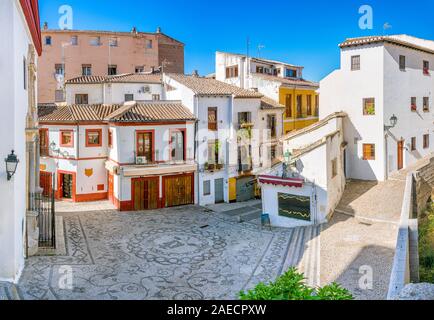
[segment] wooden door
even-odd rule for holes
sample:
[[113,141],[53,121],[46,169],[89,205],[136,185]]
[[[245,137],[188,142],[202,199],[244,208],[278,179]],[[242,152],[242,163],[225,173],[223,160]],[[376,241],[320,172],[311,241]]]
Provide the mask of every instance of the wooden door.
[[159,193],[158,178],[140,178],[138,179],[133,179],[132,183],[134,211],[158,209],[158,195]]
[[192,204],[194,203],[193,192],[193,175],[180,175],[182,176],[164,177],[165,199],[165,207],[171,207]]
[[42,172],[41,170],[40,175],[40,186],[43,190],[43,195],[46,197],[51,196],[53,188],[53,182],[52,184],[53,178],[53,174],[49,172]]
[[113,174],[109,174],[108,177],[108,195],[109,201],[114,202],[114,178]]
[[72,193],[73,183],[73,176],[69,174],[62,174],[62,183],[61,187],[62,189],[62,193],[61,191],[62,198],[68,199],[72,199],[73,197]]
[[397,158],[398,164],[398,170],[399,170],[403,169],[403,165],[404,149],[404,140],[400,140],[402,141],[398,141],[398,154]]

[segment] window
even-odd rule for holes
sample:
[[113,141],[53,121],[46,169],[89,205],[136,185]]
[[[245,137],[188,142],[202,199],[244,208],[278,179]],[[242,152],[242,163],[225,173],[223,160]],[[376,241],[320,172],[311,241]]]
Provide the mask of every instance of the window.
[[296,78],[297,76],[297,70],[291,69],[286,69],[285,72],[285,77],[288,78]]
[[208,143],[208,164],[214,164],[214,165],[219,163],[219,141],[217,140],[209,140]]
[[235,78],[239,76],[239,72],[238,65],[234,66],[226,67],[226,79],[233,78]]
[[63,76],[64,74],[64,64],[56,64],[55,67],[55,74],[58,75]]
[[399,66],[400,70],[404,71],[406,68],[406,57],[402,55],[400,55],[399,58]]
[[297,118],[301,118],[302,116],[302,95],[297,95],[297,104],[296,106]]
[[185,132],[186,131],[182,130],[171,131],[171,159],[175,161],[182,161],[186,160],[185,157]]
[[375,115],[375,98],[366,98],[364,99],[363,100],[363,115]]
[[203,182],[203,195],[206,196],[211,195],[211,182],[208,180]]
[[375,144],[363,144],[363,160],[375,160]]
[[352,56],[351,59],[351,71],[356,71],[360,70],[361,65],[360,64],[360,55],[356,55],[358,56]]
[[411,109],[412,111],[416,111],[417,109],[417,98],[415,97],[411,97]]
[[135,69],[135,73],[143,73],[144,71],[144,66],[136,66]]
[[100,46],[101,44],[101,40],[99,36],[97,37],[92,37],[90,41],[90,45],[93,46]]
[[125,94],[124,97],[125,102],[132,101],[134,101],[134,94]]
[[61,88],[60,90],[55,90],[55,102],[63,102],[65,101],[64,92]]
[[425,112],[429,112],[429,97],[424,97],[423,100],[423,111]]
[[85,76],[91,76],[92,74],[92,65],[88,64],[83,64],[82,67],[82,75]]
[[429,61],[423,61],[423,71],[424,75],[428,75],[430,74],[429,70],[430,68]]
[[49,133],[48,129],[40,129],[39,132],[40,150],[40,156],[47,157],[45,156],[49,156]]
[[264,68],[261,66],[256,66],[256,73],[264,73]]
[[102,146],[102,129],[86,129],[86,147],[98,147]]
[[137,132],[137,150],[136,152],[138,157],[143,157],[145,158],[147,162],[152,162],[154,161],[153,152],[153,133],[148,131],[144,131],[146,132]]
[[45,45],[50,46],[52,45],[52,37],[50,36],[46,36],[45,39]]
[[318,117],[319,115],[319,95],[316,95],[315,98],[315,116]]
[[148,49],[152,49],[153,45],[153,41],[149,39],[147,39],[146,42],[146,48]]
[[117,65],[109,65],[108,68],[108,75],[116,75],[117,73]]
[[110,38],[109,41],[109,46],[112,47],[118,47],[118,39],[116,38]]
[[208,110],[208,130],[212,131],[216,131],[218,130],[217,115],[217,108],[215,107],[209,107]]
[[286,117],[289,118],[293,117],[292,116],[292,94],[287,94],[285,98],[286,113]]
[[424,134],[423,139],[423,147],[424,149],[428,149],[429,147],[429,136],[430,138],[429,134]]
[[416,151],[417,147],[417,144],[416,137],[412,137],[411,140],[411,151]]
[[270,130],[271,134],[271,137],[274,138],[276,137],[277,130],[276,129],[276,115],[272,114],[274,115],[267,115],[267,129]]
[[238,115],[238,123],[240,126],[244,124],[250,124],[251,122],[251,112],[239,112]]
[[71,130],[61,130],[60,133],[60,146],[63,147],[72,147],[74,146],[73,141],[73,131]]
[[332,179],[336,177],[337,175],[337,158],[334,158],[331,162],[332,175]]
[[75,104],[88,104],[88,94],[76,94],[75,97]]
[[160,95],[158,94],[153,94],[152,96],[152,100],[155,101],[160,101]]
[[270,153],[271,161],[273,164],[276,159],[277,157],[277,147],[276,145],[272,145],[270,148]]
[[24,90],[27,90],[27,62],[25,56],[23,59],[23,86]]
[[109,148],[113,148],[113,132],[112,130],[108,130],[108,146]]
[[311,95],[307,95],[307,115],[310,116],[312,115],[312,97]]
[[76,46],[78,45],[78,36],[72,36],[71,39],[71,45]]

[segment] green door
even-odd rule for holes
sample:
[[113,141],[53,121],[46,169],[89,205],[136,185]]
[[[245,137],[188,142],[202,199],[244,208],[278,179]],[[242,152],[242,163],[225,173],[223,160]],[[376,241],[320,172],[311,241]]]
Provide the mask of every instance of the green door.
[[215,179],[215,203],[220,203],[224,202],[224,179]]
[[242,202],[254,199],[255,197],[255,179],[252,175],[247,177],[242,177],[237,179],[237,202]]

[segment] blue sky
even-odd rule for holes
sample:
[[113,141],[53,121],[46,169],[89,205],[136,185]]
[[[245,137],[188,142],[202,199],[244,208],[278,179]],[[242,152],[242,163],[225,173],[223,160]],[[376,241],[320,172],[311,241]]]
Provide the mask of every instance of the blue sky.
[[[59,17],[58,10],[61,5],[68,4],[74,9],[74,29],[130,31],[133,25],[140,31],[154,32],[159,25],[165,33],[185,43],[185,71],[190,74],[195,68],[203,75],[214,71],[214,55],[216,50],[242,53],[246,52],[246,38],[250,38],[250,50],[253,55],[258,55],[258,45],[265,46],[260,52],[261,57],[285,61],[289,63],[305,66],[304,77],[310,80],[319,80],[339,66],[339,51],[338,44],[346,38],[360,36],[403,33],[434,40],[434,20],[426,13],[434,11],[434,0],[415,0],[410,2],[402,0],[311,0],[306,2],[289,0],[269,0],[265,1],[253,0],[222,0],[216,1],[180,0],[154,1],[140,0],[40,0],[41,22],[48,21],[50,28],[57,28]],[[373,10],[374,29],[370,30],[360,30],[359,25],[359,8],[363,5],[370,5]],[[385,32],[382,25],[387,22],[393,27]]]

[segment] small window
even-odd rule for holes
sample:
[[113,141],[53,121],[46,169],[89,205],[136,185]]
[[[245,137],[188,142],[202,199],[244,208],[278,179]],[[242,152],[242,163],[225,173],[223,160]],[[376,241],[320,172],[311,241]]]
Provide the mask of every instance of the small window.
[[285,104],[286,116],[287,118],[291,118],[292,116],[292,94],[287,94],[285,97]]
[[417,109],[417,98],[415,97],[411,97],[411,109],[412,111],[416,111]]
[[108,130],[108,146],[109,148],[113,148],[113,134],[112,130]]
[[160,101],[160,95],[158,94],[153,94],[152,96],[152,100],[155,101]]
[[203,182],[203,195],[206,196],[211,195],[211,182],[208,180]]
[[428,149],[429,147],[429,139],[430,135],[429,134],[425,134],[423,137],[423,147],[424,149]]
[[296,78],[297,76],[297,70],[291,69],[286,69],[285,73],[285,77],[288,78]]
[[118,39],[116,38],[111,38],[109,41],[109,46],[112,47],[118,47]]
[[423,100],[423,111],[425,112],[429,112],[429,97],[424,97]]
[[406,69],[406,57],[402,55],[400,55],[399,58],[399,66],[400,70],[405,71]]
[[360,61],[360,55],[356,55],[358,56],[352,56],[351,59],[351,69],[352,71],[356,71],[360,70],[361,66]]
[[125,102],[132,101],[134,101],[134,94],[125,94]]
[[75,97],[75,104],[88,104],[88,94],[76,94]]
[[78,45],[78,36],[72,36],[71,39],[71,45],[76,46]]
[[332,175],[332,179],[336,177],[338,173],[337,162],[337,158],[336,158],[331,161]]
[[82,67],[82,75],[85,76],[91,76],[92,74],[92,65],[88,64],[83,64]]
[[276,128],[277,123],[276,119],[276,115],[274,114],[270,115],[267,115],[267,129],[270,130],[271,138],[276,138],[277,131]]
[[52,45],[52,37],[50,36],[46,36],[45,39],[45,45],[50,46]]
[[429,70],[430,72],[430,66],[429,61],[423,61],[423,72],[425,75],[429,75],[430,74]]
[[102,141],[101,137],[102,135],[102,129],[87,129],[86,132],[86,147],[99,147],[102,145]]
[[375,115],[375,98],[366,98],[364,99],[363,100],[363,115]]
[[237,78],[239,76],[239,72],[238,65],[234,65],[236,66],[231,66],[226,68],[226,79],[233,78]]
[[417,144],[416,137],[412,137],[411,140],[411,151],[416,151],[417,147]]
[[251,124],[251,112],[239,112],[238,115],[238,124],[241,126],[245,124]]
[[64,64],[56,64],[55,67],[55,74],[60,76],[64,76]]
[[208,130],[212,131],[216,131],[218,130],[217,115],[217,108],[215,107],[209,107],[208,110]]
[[144,66],[136,66],[135,69],[135,73],[143,73],[144,71]]
[[63,147],[73,147],[73,131],[67,130],[60,132],[60,146]]
[[117,65],[109,65],[108,68],[108,75],[117,75]]
[[149,39],[147,39],[146,42],[146,48],[148,49],[152,49],[153,45],[153,41]]
[[274,162],[277,158],[277,147],[276,145],[272,145],[270,148],[270,152],[271,162],[274,163]]
[[63,102],[65,101],[64,92],[61,88],[60,90],[55,90],[55,102]]
[[264,73],[264,67],[260,66],[256,66],[256,73],[262,73],[260,74]]
[[100,46],[101,44],[101,40],[99,36],[97,37],[92,37],[90,41],[90,45],[93,46]]
[[375,144],[363,144],[363,160],[375,160]]

